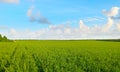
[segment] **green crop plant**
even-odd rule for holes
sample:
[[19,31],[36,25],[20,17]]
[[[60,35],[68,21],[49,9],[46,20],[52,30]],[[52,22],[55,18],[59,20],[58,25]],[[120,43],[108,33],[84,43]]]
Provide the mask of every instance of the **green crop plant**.
[[63,40],[17,40],[19,41],[11,42],[0,42],[0,72],[120,72],[120,42],[108,41],[102,41],[88,40],[84,41],[75,40],[77,41]]

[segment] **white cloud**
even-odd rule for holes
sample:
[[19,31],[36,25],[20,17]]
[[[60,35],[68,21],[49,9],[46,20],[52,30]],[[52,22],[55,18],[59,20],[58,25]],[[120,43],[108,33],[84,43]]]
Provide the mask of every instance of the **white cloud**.
[[120,23],[119,23],[117,24],[116,25],[117,28],[120,32]]
[[[95,38],[99,39],[112,38],[120,38],[120,22],[118,21],[116,22],[113,18],[112,20],[111,16],[115,16],[119,13],[115,12],[112,12],[113,9],[114,11],[114,7],[107,13],[109,14],[106,14],[108,18],[108,21],[105,23],[107,24],[105,24],[101,26],[102,25],[97,25],[97,24],[92,27],[90,27],[85,24],[84,24],[83,20],[78,21],[77,24],[80,26],[78,27],[73,28],[71,25],[73,23],[70,23],[70,21],[65,24],[51,25],[50,24],[48,28],[44,28],[36,31],[26,30],[20,31],[15,29],[11,29],[10,32],[9,32],[6,34],[9,38],[14,39],[97,39]],[[28,11],[27,16],[29,17],[33,16],[32,12],[34,7],[31,7]],[[39,14],[38,15],[39,17]]]
[[108,32],[111,27],[113,26],[114,22],[112,18],[108,17],[108,22],[104,27],[103,25],[102,32]]
[[119,7],[112,7],[110,11],[103,10],[103,13],[109,17],[116,16],[119,12],[120,7],[119,9]]
[[104,20],[104,18],[102,17],[88,17],[86,18],[82,21],[89,22],[99,21],[99,22]]
[[37,22],[43,24],[51,24],[51,22],[49,22],[49,20],[45,17],[41,15],[40,11],[34,12],[35,7],[33,6],[32,6],[28,9],[27,14],[28,18],[29,17],[31,22]]
[[83,31],[89,31],[89,27],[84,24],[82,20],[80,20],[79,23],[80,29]]
[[32,11],[33,13],[34,6],[32,6],[28,9],[27,14],[27,16],[30,17],[32,16]]
[[11,29],[11,30],[7,36],[8,36],[13,39],[88,39],[103,38],[118,38],[120,36],[118,28],[117,30],[111,30],[113,29],[109,30],[109,29],[111,26],[111,24],[110,25],[109,27],[109,23],[110,23],[112,23],[110,18],[109,20],[108,18],[108,23],[104,25],[106,26],[103,26],[107,28],[104,30],[108,30],[106,33],[106,31],[102,32],[103,28],[102,26],[97,26],[97,25],[91,28],[85,25],[81,19],[79,22],[79,26],[81,26],[77,28],[73,28],[70,26],[61,24],[57,25],[50,25],[49,28],[47,28],[41,29],[37,31],[33,31],[27,30],[20,31],[13,29]]
[[19,0],[0,0],[0,2],[7,3],[13,3],[18,4],[19,2]]

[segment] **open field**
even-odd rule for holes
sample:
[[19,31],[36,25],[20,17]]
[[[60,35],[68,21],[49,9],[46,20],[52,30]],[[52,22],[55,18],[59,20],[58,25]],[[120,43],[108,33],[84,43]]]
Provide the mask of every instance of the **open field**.
[[0,42],[0,72],[120,72],[120,42],[104,41],[64,41],[37,41],[33,40],[29,41],[29,40],[24,41],[20,40],[22,41],[8,42]]

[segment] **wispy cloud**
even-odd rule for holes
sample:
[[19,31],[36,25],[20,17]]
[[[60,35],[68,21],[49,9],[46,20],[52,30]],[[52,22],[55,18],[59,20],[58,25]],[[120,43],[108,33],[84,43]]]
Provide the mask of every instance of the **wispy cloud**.
[[0,26],[0,30],[5,30],[9,28],[5,26]]
[[82,19],[86,22],[90,22],[98,21],[102,21],[106,20],[102,17],[99,17],[95,16],[93,17],[87,17],[84,19]]
[[12,3],[17,4],[21,1],[17,0],[0,0],[0,2],[5,3]]
[[33,6],[32,6],[28,9],[27,14],[28,18],[29,17],[31,22],[37,22],[43,24],[51,24],[51,22],[45,17],[41,15],[40,11],[34,12],[35,7]]

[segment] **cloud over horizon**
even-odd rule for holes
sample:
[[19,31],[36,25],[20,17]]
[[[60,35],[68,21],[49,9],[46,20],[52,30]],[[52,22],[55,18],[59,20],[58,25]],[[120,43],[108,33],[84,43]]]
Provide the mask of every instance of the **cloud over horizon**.
[[68,25],[67,23],[65,24],[63,24],[53,25],[49,23],[48,19],[47,19],[41,15],[39,11],[35,12],[34,11],[35,7],[33,6],[32,6],[28,9],[27,14],[28,18],[29,17],[31,22],[38,22],[43,24],[47,24],[50,26],[47,28],[43,28],[35,31],[29,30],[24,30],[20,31],[13,28],[6,34],[9,38],[14,39],[103,39],[108,38],[106,39],[111,38],[120,38],[120,22],[115,20],[115,19],[111,18],[113,17],[117,17],[115,16],[119,15],[119,7],[112,7],[109,11],[103,10],[103,14],[107,17],[107,22],[101,26],[97,25],[97,24],[91,27],[84,23],[84,21],[82,20],[77,21],[77,23],[78,27],[75,27],[75,28],[71,26],[72,22]]

